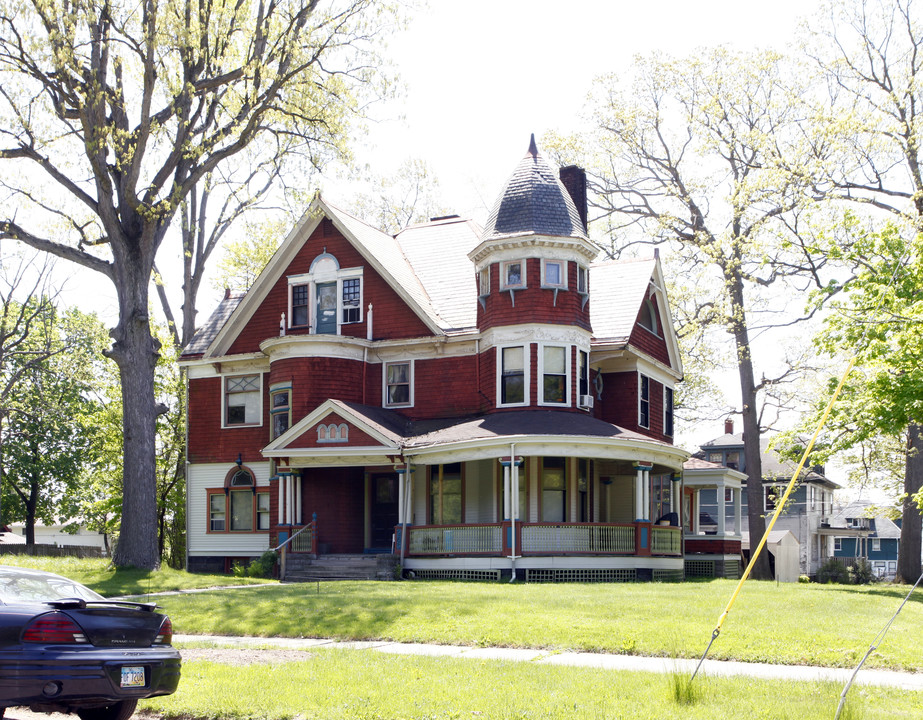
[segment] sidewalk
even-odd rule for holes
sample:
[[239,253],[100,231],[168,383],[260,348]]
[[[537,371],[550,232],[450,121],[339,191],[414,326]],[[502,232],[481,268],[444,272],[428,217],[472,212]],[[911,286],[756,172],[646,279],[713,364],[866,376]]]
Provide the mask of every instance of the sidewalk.
[[[385,641],[339,641],[328,639],[270,638],[197,635],[173,635],[174,642],[181,644],[214,645],[233,648],[278,648],[308,650],[315,648],[340,648],[372,651],[396,654],[530,662],[553,665],[591,667],[610,670],[670,673],[677,671],[692,675],[698,660],[522,649],[402,643]],[[729,661],[706,660],[699,672],[712,677],[745,676],[771,680],[828,681],[845,685],[855,670],[809,666],[795,666]],[[923,687],[923,673],[917,674],[883,670],[862,669],[856,677],[856,684],[874,685],[921,691]]]

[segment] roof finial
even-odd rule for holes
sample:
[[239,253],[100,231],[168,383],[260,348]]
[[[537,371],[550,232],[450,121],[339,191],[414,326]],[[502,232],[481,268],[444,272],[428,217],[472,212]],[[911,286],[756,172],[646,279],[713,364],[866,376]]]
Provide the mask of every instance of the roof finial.
[[533,134],[532,132],[530,140],[530,145],[528,150],[528,154],[532,155],[533,158],[538,156],[538,152],[535,140],[534,132]]

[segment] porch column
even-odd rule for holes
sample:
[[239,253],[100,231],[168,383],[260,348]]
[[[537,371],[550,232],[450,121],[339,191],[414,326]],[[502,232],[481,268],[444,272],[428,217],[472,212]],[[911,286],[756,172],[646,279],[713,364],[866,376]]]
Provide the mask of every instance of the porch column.
[[650,501],[650,471],[652,468],[652,463],[646,462],[636,462],[634,466],[636,470],[636,487],[635,498],[636,502],[635,513],[636,521],[649,521]]
[[279,473],[278,478],[278,520],[277,525],[284,525],[285,488],[285,476]]
[[503,480],[504,484],[503,489],[504,504],[503,515],[504,520],[507,521],[512,517],[511,512],[511,480],[510,463],[503,463]]
[[726,532],[726,522],[725,517],[726,515],[725,490],[724,486],[719,484],[717,491],[717,535],[722,538]]
[[302,508],[302,479],[300,473],[296,479],[293,475],[293,480],[295,491],[295,500],[294,504],[295,518],[296,525],[303,525]]
[[[680,505],[681,497],[681,475],[675,472],[671,477],[670,510],[671,513],[676,513],[678,518],[680,517],[681,513]],[[680,525],[682,524],[680,520]]]
[[735,533],[738,537],[742,537],[742,514],[741,505],[742,507],[741,496],[742,492],[741,488],[735,488],[733,491],[734,515],[735,521]]
[[286,493],[288,501],[287,510],[287,525],[294,525],[294,478],[292,474],[288,474],[286,477],[286,482],[287,488]]

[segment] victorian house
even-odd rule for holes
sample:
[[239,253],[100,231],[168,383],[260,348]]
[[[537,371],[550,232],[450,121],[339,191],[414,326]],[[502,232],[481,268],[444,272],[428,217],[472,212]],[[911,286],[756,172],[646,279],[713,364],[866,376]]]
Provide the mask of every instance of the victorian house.
[[231,563],[283,545],[290,558],[388,554],[406,577],[510,578],[533,580],[624,580],[683,577],[682,469],[689,454],[673,445],[673,393],[683,371],[658,258],[597,262],[600,250],[586,236],[586,176],[575,166],[555,171],[538,153],[534,140],[497,199],[485,227],[456,216],[437,218],[389,236],[318,196],[246,294],[227,296],[181,356],[188,376],[188,568],[222,570]]

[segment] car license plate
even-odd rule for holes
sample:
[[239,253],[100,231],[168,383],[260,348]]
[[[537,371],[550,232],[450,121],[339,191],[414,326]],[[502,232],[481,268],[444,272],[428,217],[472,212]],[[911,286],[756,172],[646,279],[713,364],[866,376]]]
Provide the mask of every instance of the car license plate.
[[121,687],[126,688],[145,687],[145,674],[143,666],[123,666],[121,669]]

